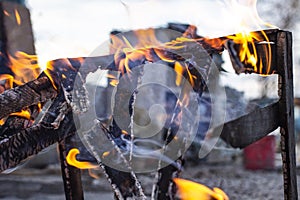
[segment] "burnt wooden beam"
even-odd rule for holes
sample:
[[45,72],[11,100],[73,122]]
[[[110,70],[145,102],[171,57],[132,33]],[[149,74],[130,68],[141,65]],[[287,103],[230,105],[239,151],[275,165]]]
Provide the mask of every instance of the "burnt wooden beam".
[[73,122],[73,117],[72,112],[62,107],[65,107],[64,97],[58,97],[54,102],[44,116],[41,122],[28,128],[23,129],[15,133],[11,136],[6,138],[1,138],[0,145],[0,171],[3,171],[9,168],[14,167],[22,161],[32,155],[36,154],[45,148],[65,138],[66,136],[74,134],[75,130],[75,126]]
[[32,27],[29,10],[24,6],[19,4],[6,1],[0,1],[0,8],[1,14],[0,12],[2,38],[6,48],[7,53],[14,55],[18,51],[22,51],[28,53],[26,54],[35,55],[34,39],[33,34]]
[[286,200],[290,199],[297,200],[298,198],[297,184],[296,167],[295,143],[294,122],[294,104],[293,81],[292,40],[292,33],[287,31],[282,31],[278,33],[277,40],[277,60],[279,75],[279,94],[280,98],[279,105],[280,122],[281,142],[281,149],[283,164],[284,192],[284,196]]
[[253,111],[248,114],[226,123],[215,128],[213,130],[211,134],[218,133],[222,130],[220,137],[226,142],[235,148],[244,148],[249,145],[257,141],[279,127],[279,103],[277,102],[263,108],[257,108]]
[[68,149],[69,150],[66,146],[74,143],[70,139],[75,136],[73,135],[70,136],[65,138],[64,140],[60,141],[58,145],[59,149],[59,154],[61,166],[61,171],[64,184],[64,188],[66,200],[83,200],[84,198],[82,185],[81,176],[81,170],[73,166],[70,166],[67,162],[66,157],[68,153]]
[[20,86],[5,91],[1,94],[0,95],[0,108],[1,112],[0,115],[0,119],[10,114],[11,113],[20,111],[24,108],[32,105],[36,105],[41,102],[45,102],[57,96],[57,91],[52,87],[51,83],[48,78],[49,77],[44,76]]

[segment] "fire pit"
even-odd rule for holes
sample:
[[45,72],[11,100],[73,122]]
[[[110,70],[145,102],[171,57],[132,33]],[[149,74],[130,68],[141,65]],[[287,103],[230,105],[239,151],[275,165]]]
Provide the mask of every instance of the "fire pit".
[[[111,33],[111,55],[95,57],[58,59],[49,62],[46,70],[33,80],[19,85],[11,89],[7,88],[0,96],[0,119],[2,119],[0,149],[0,170],[2,171],[17,165],[26,158],[37,153],[51,144],[58,142],[59,146],[63,180],[67,199],[83,199],[83,193],[79,169],[70,165],[75,162],[81,163],[82,168],[88,168],[97,165],[102,168],[114,190],[116,198],[121,199],[131,198],[142,199],[146,198],[138,178],[134,170],[132,156],[145,156],[136,147],[136,141],[144,143],[149,141],[136,137],[132,132],[131,127],[135,111],[134,107],[138,91],[137,87],[142,76],[142,71],[136,70],[137,66],[155,63],[163,64],[175,71],[175,85],[180,85],[184,78],[189,86],[188,92],[193,92],[200,96],[205,88],[211,61],[209,57],[214,53],[220,53],[226,48],[229,52],[236,73],[255,73],[266,75],[275,73],[279,75],[279,101],[264,108],[257,109],[246,115],[215,128],[212,134],[222,132],[220,137],[234,148],[243,148],[255,142],[279,127],[281,128],[281,140],[283,164],[284,186],[285,199],[297,199],[297,190],[295,160],[293,97],[292,51],[292,34],[287,31],[275,29],[253,32],[246,36],[237,34],[213,39],[196,35],[196,26],[176,24],[169,24],[167,28],[135,31],[130,33],[144,38],[140,40],[146,43],[134,43],[130,38],[130,34],[115,32]],[[179,129],[185,110],[191,103],[188,98],[190,94],[184,92],[178,97],[163,135],[162,154],[158,155],[159,160],[155,178],[156,184],[153,189],[152,198],[161,199],[171,199],[175,197],[176,189],[173,178],[178,176],[184,162],[184,153],[174,159],[168,160],[167,147],[174,140],[183,147],[176,149],[176,153],[183,152],[187,137],[173,131]],[[120,72],[118,77],[108,74],[109,82],[116,87],[115,107],[120,108],[114,112],[111,119],[93,121],[93,127],[83,132],[81,138],[102,134],[99,142],[107,142],[96,146],[100,149],[90,149],[86,150],[84,144],[91,142],[91,139],[80,140],[74,133],[85,126],[79,123],[80,115],[88,110],[89,104],[84,83],[88,75],[99,69]],[[40,122],[36,124],[32,123],[40,109],[48,99],[52,99],[52,103],[43,116]],[[159,31],[173,30],[172,38],[167,38],[165,42],[153,37],[148,32],[154,32],[154,37]],[[115,168],[102,161],[113,155],[119,162],[120,168]],[[36,64],[35,57],[20,53],[19,57],[26,59],[28,65]],[[70,155],[72,147],[82,150],[79,155]],[[21,126],[16,128],[11,126],[11,121],[16,122],[21,117]],[[206,193],[220,194],[223,192],[216,189]],[[1,80],[7,83],[11,80],[3,76]],[[79,159],[77,157],[85,151],[87,155]],[[121,128],[117,117],[124,120]],[[122,88],[121,80],[126,82],[126,88]],[[107,144],[110,151],[101,149]],[[175,183],[180,183],[180,179],[174,179]],[[124,107],[129,113],[121,112]],[[12,79],[18,76],[13,72]],[[86,158],[92,153],[91,160]],[[160,168],[164,160],[166,165]],[[20,22],[16,16],[16,23]],[[123,100],[128,100],[126,105]],[[127,90],[129,84],[131,90]]]

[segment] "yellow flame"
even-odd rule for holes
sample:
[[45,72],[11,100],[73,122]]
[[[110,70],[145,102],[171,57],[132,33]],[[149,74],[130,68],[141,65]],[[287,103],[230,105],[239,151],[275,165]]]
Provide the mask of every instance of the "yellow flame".
[[177,185],[180,197],[181,200],[229,200],[228,196],[220,189],[219,188],[215,188],[211,189],[201,184],[187,180],[182,179],[178,178],[173,179],[176,184]]
[[[252,66],[254,72],[264,75],[267,75],[271,73],[271,58],[272,54],[271,49],[271,44],[268,37],[264,31],[259,31],[255,34],[253,28],[257,30],[257,29],[270,28],[278,28],[263,21],[259,16],[256,8],[257,0],[250,0],[242,2],[237,0],[231,0],[230,3],[231,12],[233,13],[234,20],[236,20],[238,25],[236,32],[239,33],[232,36],[226,37],[234,42],[234,43],[239,45],[239,55],[240,61],[244,64]],[[267,47],[263,49],[265,56],[258,56],[256,48],[257,44],[262,41],[266,42]],[[265,57],[266,61],[264,64],[261,57]],[[262,70],[265,69],[265,71]]]
[[3,85],[5,89],[11,89],[13,86],[14,77],[12,75],[6,74],[0,74],[0,81],[4,81],[5,83],[1,85]]
[[58,89],[50,72],[54,70],[53,63],[53,61],[48,61],[46,65],[46,70],[44,70],[45,75],[46,74],[50,81],[54,89],[56,90]]
[[16,20],[18,25],[21,25],[21,18],[19,13],[17,9],[15,9],[15,14]]
[[4,119],[0,119],[0,126],[2,126],[5,122],[5,120]]
[[41,112],[42,110],[42,104],[40,102],[37,104],[38,110],[38,112]]
[[107,151],[102,154],[102,158],[107,157],[107,156],[111,154],[109,153],[111,152]]
[[23,110],[19,112],[12,113],[9,115],[13,116],[17,116],[25,118],[29,120],[30,118],[31,120],[31,116],[29,111],[24,109],[25,110]]
[[14,74],[13,81],[16,85],[21,85],[29,81],[36,79],[40,73],[40,68],[37,61],[37,56],[35,55],[31,55],[24,53],[26,52],[17,51],[14,56],[8,55],[10,63],[10,68]]
[[179,62],[175,62],[174,67],[174,69],[176,73],[176,78],[175,82],[178,87],[181,83],[182,79],[182,75],[185,70],[185,69]]
[[114,79],[110,81],[110,85],[114,87],[116,87],[118,85],[119,81],[120,80]]
[[76,148],[71,149],[68,153],[68,154],[66,158],[68,164],[72,166],[76,167],[80,169],[86,169],[97,168],[98,166],[93,164],[89,162],[83,162],[76,160],[76,155],[78,155],[80,153],[78,149]]

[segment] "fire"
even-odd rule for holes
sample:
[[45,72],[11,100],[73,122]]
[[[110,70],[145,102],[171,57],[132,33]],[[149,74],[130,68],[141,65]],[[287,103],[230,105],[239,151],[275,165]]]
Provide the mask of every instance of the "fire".
[[21,24],[21,18],[19,13],[17,9],[15,9],[15,15],[17,23],[20,27]]
[[13,85],[14,77],[12,75],[6,74],[0,74],[0,82],[4,82],[0,85],[3,85],[5,89],[9,89],[13,87]]
[[[5,90],[13,88],[15,86],[21,85],[37,78],[40,73],[40,68],[37,61],[37,56],[35,55],[31,55],[24,53],[26,52],[17,51],[13,56],[8,54],[9,63],[8,66],[11,71],[11,74],[0,74],[0,82],[2,86],[3,86]],[[10,114],[9,115],[22,117],[27,119],[31,119],[31,115],[29,110],[26,108],[21,111]],[[15,10],[16,17],[19,16],[18,12]],[[3,118],[0,123],[4,123],[5,121]]]
[[[251,66],[253,69],[253,71],[262,75],[267,75],[271,73],[271,44],[267,36],[264,31],[259,32],[262,34],[255,33],[251,33],[246,31],[244,31],[234,35],[226,37],[234,42],[234,43],[239,45],[239,58],[242,63],[247,66]],[[264,50],[266,60],[265,67],[262,60],[263,59],[258,57],[257,51],[255,46],[261,42],[266,42],[267,46]],[[264,74],[263,69],[265,69],[265,73]]]
[[[232,19],[237,25],[236,32],[239,33],[234,35],[226,37],[233,42],[239,46],[239,59],[246,67],[250,66],[254,72],[264,75],[271,74],[271,44],[268,37],[264,31],[260,31],[255,33],[251,32],[251,28],[258,29],[262,30],[262,27],[271,28],[278,28],[263,21],[259,16],[256,8],[257,0],[248,0],[243,3],[237,0],[230,0],[230,11],[232,14]],[[258,57],[256,46],[263,42],[267,45],[264,48],[265,60],[265,64],[260,56]]]
[[115,76],[111,74],[106,74],[106,77],[110,80],[109,84],[114,87],[116,87],[118,85],[119,81],[116,76]]
[[[192,75],[188,66],[184,61],[185,60],[181,55],[177,55],[176,52],[185,51],[186,47],[192,44],[197,44],[201,45],[201,43],[205,42],[203,38],[190,38],[191,36],[190,31],[194,31],[195,27],[191,25],[182,35],[174,40],[164,43],[160,42],[156,37],[154,29],[139,30],[133,31],[135,38],[130,41],[123,35],[111,35],[111,41],[110,52],[114,54],[114,59],[116,66],[118,66],[119,70],[122,74],[126,73],[130,73],[133,66],[144,64],[146,61],[150,62],[163,61],[174,66],[174,69],[177,74],[176,79],[176,85],[180,85],[182,77],[187,77],[191,85],[194,86],[194,84],[196,77]],[[111,84],[115,85],[117,81],[112,81]],[[224,47],[218,46],[218,49]]]
[[55,80],[60,79],[60,83],[62,83],[64,79],[65,80],[71,80],[70,77],[72,74],[77,73],[78,69],[82,64],[84,62],[84,58],[82,58],[78,57],[80,58],[76,58],[68,59],[69,58],[54,60],[47,62],[46,69],[44,72],[47,76],[52,84],[53,88],[57,90],[58,88],[56,84]]
[[54,64],[54,62],[52,61],[48,61],[50,62],[47,62],[46,70],[44,72],[47,76],[52,84],[53,88],[57,90],[57,87],[55,83],[53,78],[52,77],[51,72],[55,70],[53,66]]
[[8,55],[10,63],[10,68],[14,75],[13,76],[13,82],[17,85],[21,85],[32,80],[36,79],[40,73],[40,68],[37,61],[37,56],[35,55],[31,55],[24,53],[26,52],[17,51],[14,56]]
[[31,115],[29,111],[25,109],[19,112],[16,112],[9,115],[13,116],[17,116],[22,117],[27,119],[31,119]]
[[69,151],[67,156],[66,157],[67,163],[72,166],[76,167],[80,169],[88,169],[97,168],[98,166],[93,164],[89,162],[83,162],[79,161],[76,159],[76,155],[77,155],[81,152],[76,148],[74,148]]
[[109,153],[111,152],[107,151],[102,154],[102,158],[107,157],[107,156],[111,154]]
[[229,200],[229,198],[221,189],[217,188],[210,189],[208,187],[198,183],[178,178],[173,179],[177,186],[180,197],[181,200]]

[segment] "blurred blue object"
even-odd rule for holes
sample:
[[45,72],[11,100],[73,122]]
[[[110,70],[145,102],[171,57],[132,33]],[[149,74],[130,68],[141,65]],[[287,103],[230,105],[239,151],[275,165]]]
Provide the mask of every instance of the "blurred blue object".
[[19,3],[20,4],[25,5],[25,0],[0,0],[0,2],[6,1],[9,2]]
[[295,119],[295,130],[297,141],[299,141],[300,139],[300,117],[299,117]]

